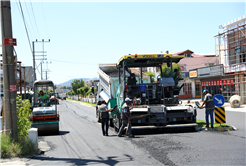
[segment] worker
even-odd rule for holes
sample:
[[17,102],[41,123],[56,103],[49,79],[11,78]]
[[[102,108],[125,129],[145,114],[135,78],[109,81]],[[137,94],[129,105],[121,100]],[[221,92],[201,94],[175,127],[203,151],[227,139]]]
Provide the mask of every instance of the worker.
[[173,77],[174,79],[177,75],[178,77],[179,72],[178,74],[178,69],[175,68],[173,73]]
[[[109,124],[108,126],[109,118],[109,113],[107,112],[110,112],[114,109],[108,109],[107,105],[106,104],[105,100],[102,100],[101,103],[100,107],[99,105],[100,116],[101,122],[102,132],[104,136],[108,136],[108,132]],[[106,124],[106,131],[105,133],[104,127]]]
[[126,97],[125,102],[122,107],[122,111],[121,116],[122,120],[122,124],[119,131],[118,137],[122,137],[122,133],[125,127],[127,126],[127,131],[126,136],[127,134],[129,138],[130,138],[134,137],[131,132],[131,127],[130,114],[130,110],[133,108],[131,107],[132,108],[128,107],[132,105],[132,100],[128,98],[127,99]]
[[203,103],[201,107],[205,108],[205,114],[206,124],[206,128],[209,128],[209,116],[210,114],[211,123],[211,127],[213,130],[214,116],[214,109],[215,107],[212,95],[210,94],[209,94],[207,90],[204,90],[203,92],[203,96],[204,94],[205,96]]
[[175,84],[176,87],[178,85],[179,77],[178,69],[175,68],[173,73],[173,77]]
[[38,102],[38,103],[40,107],[42,103],[49,103],[49,97],[46,93],[45,95],[41,89],[39,93],[40,93],[40,94]]

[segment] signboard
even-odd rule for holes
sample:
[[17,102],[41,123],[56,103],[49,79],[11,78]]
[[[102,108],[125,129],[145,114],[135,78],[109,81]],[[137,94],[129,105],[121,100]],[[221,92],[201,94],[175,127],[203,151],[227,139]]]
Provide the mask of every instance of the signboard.
[[192,78],[197,78],[197,70],[191,70],[193,71],[189,71],[189,77]]
[[214,81],[213,85],[214,83],[214,86],[217,86],[216,82],[217,84],[217,81]]
[[16,91],[16,85],[9,85],[9,90],[12,91]]
[[238,64],[227,66],[225,66],[225,71],[223,72],[227,73],[234,72],[242,71],[246,71],[246,64],[242,63],[243,64]]
[[226,123],[225,110],[225,108],[223,107],[215,107],[214,111],[215,113],[215,123],[220,123],[218,124],[225,123]]
[[186,64],[180,64],[180,67],[182,71],[186,71]]
[[197,69],[197,77],[200,78],[214,76],[219,76],[223,74],[223,66],[221,65],[215,65],[217,66],[207,67]]
[[182,78],[189,78],[189,72],[182,72]]
[[7,45],[12,45],[16,46],[17,44],[16,39],[12,38],[4,38],[4,44]]
[[223,96],[219,94],[216,94],[213,98],[213,99],[215,106],[220,107],[222,107],[224,104],[225,100]]

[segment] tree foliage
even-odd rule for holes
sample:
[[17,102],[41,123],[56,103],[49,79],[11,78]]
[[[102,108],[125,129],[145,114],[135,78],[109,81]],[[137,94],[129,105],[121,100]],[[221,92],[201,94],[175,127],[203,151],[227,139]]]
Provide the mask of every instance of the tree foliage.
[[77,93],[77,89],[78,89],[85,86],[84,83],[83,79],[76,79],[74,80],[73,80],[72,84],[71,82],[72,89],[75,94],[79,94]]
[[155,73],[151,72],[145,72],[145,75],[146,73],[149,77],[150,76],[151,83],[154,83],[155,79],[154,80],[155,76]]
[[21,97],[19,96],[17,96],[17,103],[16,101],[17,107],[17,114],[18,130],[18,134],[19,138],[23,138],[28,136],[28,132],[27,132],[31,127],[31,123],[29,119],[29,115],[31,114],[32,110],[30,109],[31,107],[30,101],[28,100],[21,100]]
[[[162,69],[163,77],[174,77],[172,76],[171,75],[171,69],[172,68],[168,67],[166,64],[162,66]],[[174,69],[178,69],[179,77],[181,80],[182,78],[182,71],[180,65],[176,63],[173,63],[173,72],[174,70]]]

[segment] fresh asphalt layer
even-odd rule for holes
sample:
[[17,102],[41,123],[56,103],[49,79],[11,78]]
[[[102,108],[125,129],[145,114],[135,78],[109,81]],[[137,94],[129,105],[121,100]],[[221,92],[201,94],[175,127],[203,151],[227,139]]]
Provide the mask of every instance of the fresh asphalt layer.
[[[226,119],[228,123],[238,128],[238,131],[228,131],[224,132],[218,131],[204,131],[194,132],[189,129],[141,130],[135,131],[135,138],[125,138],[127,137],[118,138],[111,127],[109,131],[109,137],[102,136],[100,123],[98,125],[95,115],[95,108],[86,106],[79,102],[69,101],[61,101],[58,109],[61,115],[60,128],[60,135],[54,136],[40,136],[39,140],[47,142],[51,149],[43,154],[33,158],[24,160],[25,165],[110,165],[246,165],[246,156],[245,152],[246,148],[245,123],[245,113],[232,111],[226,112]],[[205,120],[204,110],[198,110],[198,119]]]

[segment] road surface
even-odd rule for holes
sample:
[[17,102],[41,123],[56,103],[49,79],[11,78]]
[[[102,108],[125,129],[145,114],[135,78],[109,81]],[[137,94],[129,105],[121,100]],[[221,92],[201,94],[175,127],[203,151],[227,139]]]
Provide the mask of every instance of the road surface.
[[[30,165],[117,165],[246,165],[245,142],[245,113],[241,113],[231,111],[227,113],[227,119],[228,123],[234,125],[240,129],[237,131],[222,132],[216,131],[207,131],[193,132],[189,130],[142,130],[135,131],[135,138],[118,138],[113,129],[109,130],[109,137],[103,136],[101,131],[100,124],[97,123],[95,116],[95,108],[82,105],[80,102],[70,101],[61,101],[57,109],[61,112],[60,135],[56,136],[43,136],[38,139],[47,142],[52,149],[39,156],[33,158],[26,163]],[[198,119],[204,119],[204,110],[198,110]]]

